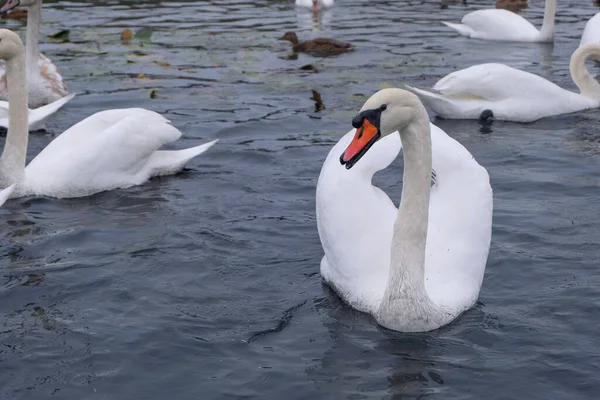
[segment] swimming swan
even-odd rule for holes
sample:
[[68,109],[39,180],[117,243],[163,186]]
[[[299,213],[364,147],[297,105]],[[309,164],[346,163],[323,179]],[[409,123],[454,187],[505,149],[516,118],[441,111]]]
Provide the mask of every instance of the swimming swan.
[[[430,331],[447,324],[476,303],[482,283],[491,239],[493,200],[488,173],[463,146],[429,121],[426,110],[415,95],[401,89],[383,89],[370,98],[352,122],[357,131],[350,131],[331,149],[324,163],[317,183],[316,204],[318,232],[325,254],[321,262],[321,276],[353,308],[373,315],[378,323],[390,329],[406,332]],[[387,167],[397,156],[402,146],[404,150],[404,170],[402,195],[399,210],[382,190],[372,185],[371,180],[374,173]]]
[[552,42],[554,37],[556,5],[556,0],[546,0],[543,22],[541,30],[539,30],[523,17],[513,12],[502,9],[489,9],[479,10],[466,14],[459,24],[442,21],[443,24],[455,30],[460,34],[471,38],[502,41],[541,42]]
[[587,44],[576,49],[571,58],[570,71],[573,80],[580,90],[580,94],[566,90],[539,76],[501,64],[481,64],[451,73],[437,82],[431,91],[407,86],[407,89],[418,95],[425,104],[441,117],[456,119],[478,119],[484,110],[490,110],[496,119],[521,122],[529,122],[545,117],[569,113],[586,109],[600,107],[600,85],[584,66],[587,58],[600,59],[600,44]]
[[188,161],[210,148],[216,141],[183,150],[158,150],[162,145],[177,140],[182,133],[171,125],[167,119],[155,112],[138,108],[102,111],[74,125],[55,139],[45,148],[25,167],[28,138],[27,123],[27,98],[24,48],[19,36],[7,29],[0,29],[0,58],[5,60],[8,84],[9,112],[9,125],[3,152],[0,158],[0,187],[6,187],[0,194],[0,200],[10,197],[18,197],[30,195],[41,195],[59,198],[87,196],[98,192],[142,184],[153,176],[173,174],[181,170]]
[[[35,108],[52,103],[68,95],[68,90],[58,69],[51,60],[39,52],[39,45],[42,5],[43,0],[8,0],[0,8],[0,14],[4,13],[19,6],[27,9],[26,56],[26,62],[29,98],[28,104],[30,108]],[[3,69],[0,72],[0,97],[6,100],[7,96],[6,76]]]

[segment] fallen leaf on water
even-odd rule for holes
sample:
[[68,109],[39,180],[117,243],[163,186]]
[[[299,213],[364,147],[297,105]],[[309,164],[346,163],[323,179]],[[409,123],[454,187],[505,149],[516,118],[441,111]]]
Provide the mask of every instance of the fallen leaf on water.
[[311,71],[318,72],[317,67],[313,64],[308,64],[301,67],[300,66],[300,70]]
[[323,103],[321,96],[316,90],[312,90],[312,98],[311,98],[315,103],[315,112],[319,112],[325,109],[326,108],[324,104]]
[[395,86],[391,84],[384,82],[379,85],[379,89],[392,88],[396,87]]
[[18,20],[21,24],[26,25],[27,15],[27,11],[23,9],[14,9],[9,12],[10,13],[5,13],[1,15],[2,19],[13,19]]
[[125,29],[121,34],[121,40],[124,41],[128,41],[132,39],[133,39],[134,35],[132,31],[129,29]]
[[66,29],[64,30],[62,30],[52,35],[48,36],[48,38],[58,40],[68,41],[69,39],[70,30]]
[[[142,79],[146,78],[146,74],[145,74],[142,72],[140,72],[137,76],[138,79]],[[151,99],[152,97],[152,92],[151,94]]]
[[157,64],[162,67],[169,68],[167,67],[171,67],[171,64],[168,62],[164,60],[154,60],[153,62]]
[[151,36],[152,36],[153,30],[150,28],[146,28],[143,28],[136,32],[135,37],[136,39],[141,40],[150,40]]

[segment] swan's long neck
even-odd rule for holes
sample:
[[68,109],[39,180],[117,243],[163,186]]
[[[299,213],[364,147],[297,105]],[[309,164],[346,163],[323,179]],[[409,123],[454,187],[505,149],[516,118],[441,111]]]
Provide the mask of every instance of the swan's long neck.
[[543,24],[540,30],[539,41],[552,41],[554,36],[555,26],[556,0],[546,0],[545,5],[545,9],[544,13]]
[[404,150],[404,168],[402,198],[394,227],[392,242],[390,272],[384,296],[376,317],[380,324],[389,328],[405,332],[430,330],[442,325],[450,320],[444,311],[430,300],[425,288],[425,253],[427,233],[431,178],[432,156],[429,121],[424,107],[419,103],[415,110],[417,116],[407,128],[399,130]]
[[27,8],[28,14],[27,21],[26,54],[27,74],[30,79],[40,74],[38,62],[39,46],[40,30],[42,5],[39,1]]
[[28,97],[26,85],[26,72],[24,55],[21,49],[21,53],[6,62],[6,72],[8,91],[9,113],[9,121],[7,134],[4,149],[0,158],[0,175],[3,181],[2,184],[6,185],[21,181],[24,177],[28,139]]
[[585,63],[588,58],[592,56],[600,61],[600,44],[586,44],[576,49],[571,58],[570,63],[570,72],[573,80],[580,90],[581,94],[582,95],[600,102],[600,85],[592,75],[588,71],[585,66]]

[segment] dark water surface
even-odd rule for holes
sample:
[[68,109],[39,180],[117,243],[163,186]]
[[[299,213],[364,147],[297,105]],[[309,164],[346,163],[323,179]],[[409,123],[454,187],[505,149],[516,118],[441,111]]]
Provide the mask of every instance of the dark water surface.
[[[319,263],[322,253],[316,227],[314,196],[319,169],[330,147],[350,128],[351,119],[367,97],[383,85],[409,83],[428,86],[452,70],[494,60],[536,73],[574,91],[567,65],[587,19],[599,10],[590,0],[559,0],[555,45],[482,42],[459,37],[438,22],[443,19],[458,21],[466,11],[494,4],[491,0],[441,8],[438,1],[342,0],[319,20],[283,1],[50,1],[44,6],[43,51],[54,60],[77,97],[47,124],[48,133],[31,134],[30,159],[58,134],[82,118],[105,108],[146,107],[167,115],[186,135],[172,147],[180,148],[219,138],[220,142],[177,176],[153,180],[143,186],[77,199],[24,198],[9,201],[0,212],[2,256],[0,260],[0,400],[8,399],[383,399],[600,399],[600,298],[599,249],[600,118],[598,109],[527,124],[495,122],[489,134],[482,134],[476,121],[438,121],[438,125],[467,148],[490,173],[495,193],[494,232],[479,304],[446,328],[426,334],[402,334],[383,330],[368,316],[349,309],[320,282]],[[356,43],[356,53],[321,60],[304,55],[289,60],[289,43],[275,40],[286,30],[297,30],[301,38],[324,35]],[[401,159],[376,179],[397,201],[401,190]],[[118,37],[124,28],[153,27],[152,43],[123,45]],[[544,2],[531,0],[523,15],[540,26]],[[315,113],[310,89],[320,91],[327,109]],[[69,28],[71,43],[60,43],[44,37]],[[313,62],[320,72],[300,71],[299,67]],[[0,25],[17,28],[17,21],[2,21]],[[152,88],[161,97],[150,100]]]

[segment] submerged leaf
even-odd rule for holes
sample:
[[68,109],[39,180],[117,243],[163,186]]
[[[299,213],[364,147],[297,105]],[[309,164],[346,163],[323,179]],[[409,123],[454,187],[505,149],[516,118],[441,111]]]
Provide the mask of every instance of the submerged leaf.
[[70,30],[66,29],[58,32],[53,35],[48,36],[48,38],[58,40],[68,41],[69,39]]
[[315,112],[319,112],[325,109],[326,108],[322,100],[320,93],[319,94],[316,90],[312,90],[312,98],[311,98],[315,103]]
[[136,32],[135,37],[136,39],[141,40],[150,40],[150,39],[152,35],[153,31],[151,28],[145,27]]

